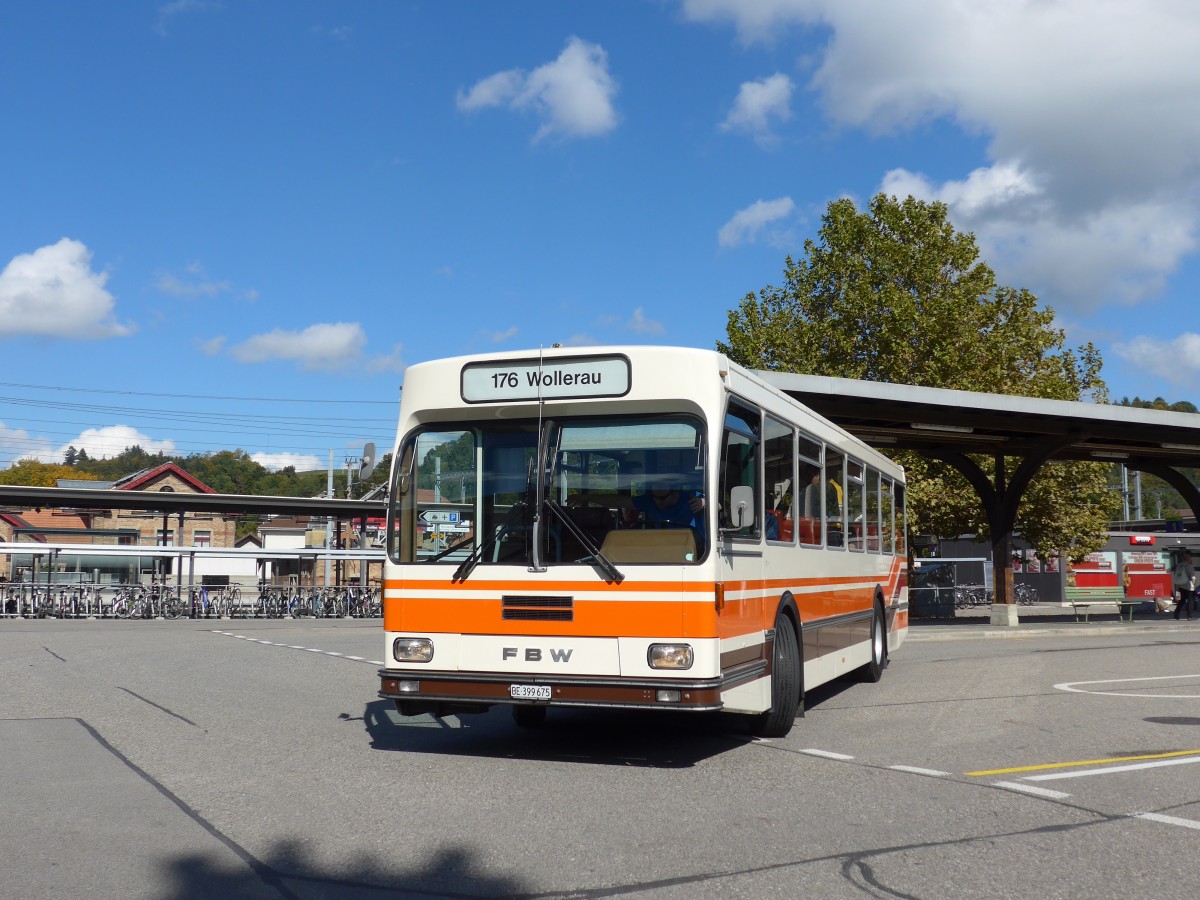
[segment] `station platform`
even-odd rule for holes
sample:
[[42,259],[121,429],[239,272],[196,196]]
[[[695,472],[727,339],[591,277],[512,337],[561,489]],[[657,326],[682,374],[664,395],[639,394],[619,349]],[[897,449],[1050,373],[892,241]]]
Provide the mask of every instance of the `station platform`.
[[1184,616],[1176,620],[1173,612],[1155,612],[1153,604],[1147,603],[1135,609],[1131,620],[1119,612],[1117,606],[1096,605],[1092,608],[1086,621],[1076,615],[1070,605],[1050,604],[1021,605],[1017,607],[1018,624],[1014,626],[992,625],[990,606],[980,606],[955,610],[955,617],[919,618],[911,616],[907,641],[974,638],[1001,639],[1040,637],[1055,635],[1104,634],[1139,632],[1194,631],[1200,636],[1200,613],[1194,611],[1190,621]]

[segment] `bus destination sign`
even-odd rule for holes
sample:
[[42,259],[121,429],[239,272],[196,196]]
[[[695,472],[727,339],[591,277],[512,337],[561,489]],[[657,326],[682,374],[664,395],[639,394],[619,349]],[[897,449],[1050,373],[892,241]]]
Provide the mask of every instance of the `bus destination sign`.
[[470,403],[527,401],[541,399],[552,400],[585,398],[620,397],[629,392],[631,380],[631,367],[627,356],[604,356],[490,361],[466,364],[461,372],[461,389],[463,401]]

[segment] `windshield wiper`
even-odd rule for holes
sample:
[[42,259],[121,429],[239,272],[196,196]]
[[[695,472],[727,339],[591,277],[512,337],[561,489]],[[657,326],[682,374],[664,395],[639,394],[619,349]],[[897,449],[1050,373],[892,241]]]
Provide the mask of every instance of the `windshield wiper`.
[[590,535],[578,526],[570,517],[564,508],[550,497],[546,497],[543,504],[588,552],[593,562],[601,571],[609,582],[621,583],[625,577],[615,566],[612,562],[605,557]]
[[510,531],[518,522],[526,507],[525,501],[521,500],[515,502],[501,523],[486,540],[477,545],[468,557],[463,560],[451,576],[451,582],[460,582],[465,580],[482,559],[484,554],[490,551],[502,536]]

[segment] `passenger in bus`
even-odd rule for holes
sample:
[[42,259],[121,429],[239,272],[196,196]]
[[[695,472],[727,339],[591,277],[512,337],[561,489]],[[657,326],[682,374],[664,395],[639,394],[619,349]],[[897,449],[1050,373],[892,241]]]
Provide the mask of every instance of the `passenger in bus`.
[[[824,484],[825,503],[824,514],[829,524],[828,541],[829,546],[840,546],[844,542],[840,527],[841,516],[839,490],[835,482],[831,480]],[[821,470],[812,465],[808,471],[803,503],[803,513],[805,517],[820,521],[822,517],[822,501]]]

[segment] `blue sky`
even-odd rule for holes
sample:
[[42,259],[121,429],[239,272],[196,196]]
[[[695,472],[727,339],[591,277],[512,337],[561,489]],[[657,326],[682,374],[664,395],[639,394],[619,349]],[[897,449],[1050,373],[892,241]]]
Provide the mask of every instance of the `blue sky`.
[[786,254],[799,254],[830,201],[846,195],[863,204],[878,190],[947,201],[956,227],[972,231],[1003,284],[1028,288],[1055,310],[1071,344],[1097,343],[1112,396],[1200,400],[1200,322],[1195,299],[1200,188],[1200,4],[1167,1],[1059,0],[973,4],[950,0],[625,0],[621,2],[322,2],[246,0],[99,3],[21,0],[0,5],[0,89],[7,125],[0,146],[0,468],[23,456],[57,462],[68,445],[109,456],[130,444],[182,454],[242,448],[270,467],[320,468],[373,442],[391,445],[404,365],[442,356],[563,344],[657,343],[708,348],[724,336],[727,312],[748,293],[780,282]]

